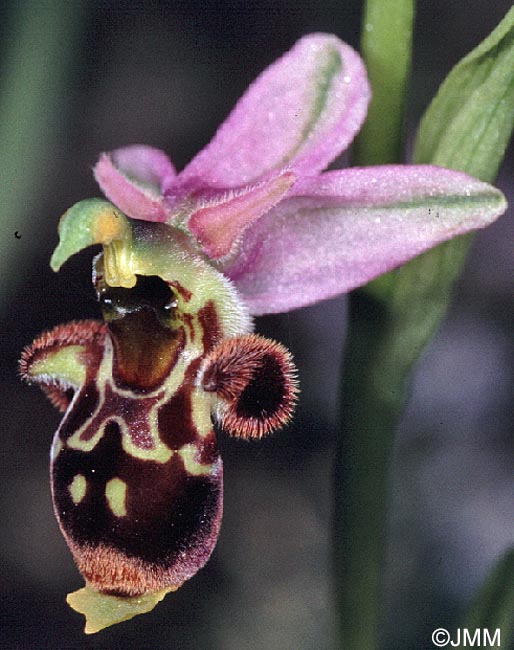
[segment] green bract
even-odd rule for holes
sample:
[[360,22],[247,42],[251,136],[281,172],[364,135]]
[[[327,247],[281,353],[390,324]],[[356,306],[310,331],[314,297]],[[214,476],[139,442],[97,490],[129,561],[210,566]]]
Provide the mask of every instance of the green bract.
[[514,8],[512,8],[495,30],[451,71],[422,119],[416,141],[414,157],[416,162],[431,163],[466,172],[488,182],[495,178],[511,135],[514,123]]

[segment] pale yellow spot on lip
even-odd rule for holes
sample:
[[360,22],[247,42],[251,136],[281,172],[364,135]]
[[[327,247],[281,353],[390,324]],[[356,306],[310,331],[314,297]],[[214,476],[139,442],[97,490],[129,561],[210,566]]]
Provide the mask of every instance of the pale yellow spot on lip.
[[131,456],[145,460],[149,460],[161,463],[167,463],[173,454],[173,450],[169,449],[160,439],[158,433],[156,419],[150,415],[149,419],[152,433],[152,437],[154,441],[154,447],[149,449],[139,447],[133,443],[130,433],[129,428],[124,420],[120,417],[111,418],[111,421],[117,422],[122,432],[122,445],[125,452]]
[[114,478],[107,482],[105,490],[106,496],[110,507],[114,515],[118,517],[126,516],[127,513],[126,508],[126,498],[127,484],[119,478]]
[[200,464],[195,458],[197,451],[196,445],[191,444],[186,444],[177,452],[182,459],[186,472],[191,475],[196,476],[212,474],[215,469],[217,464]]
[[92,450],[103,436],[105,432],[105,426],[101,425],[89,440],[82,440],[81,436],[83,432],[90,423],[90,420],[87,420],[85,425],[79,429],[66,441],[66,445],[71,448],[86,452],[88,452]]
[[207,393],[202,389],[197,387],[192,391],[191,400],[191,404],[193,421],[198,433],[201,437],[205,437],[212,432],[212,422],[211,418],[212,402],[212,394]]
[[86,492],[87,484],[85,477],[80,474],[74,475],[74,477],[72,482],[69,487],[70,494],[74,504],[77,505],[82,501],[84,497]]

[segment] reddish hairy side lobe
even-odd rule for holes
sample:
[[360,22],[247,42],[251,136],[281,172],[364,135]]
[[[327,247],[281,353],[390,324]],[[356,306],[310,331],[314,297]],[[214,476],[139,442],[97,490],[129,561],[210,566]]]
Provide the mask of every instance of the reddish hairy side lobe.
[[29,383],[37,383],[52,403],[62,412],[66,411],[74,392],[73,387],[63,385],[59,378],[47,376],[43,378],[31,374],[31,368],[37,362],[61,348],[74,345],[84,346],[84,363],[87,368],[96,367],[100,360],[106,333],[106,325],[100,321],[90,320],[75,321],[65,324],[61,324],[42,334],[23,350],[19,365],[21,378]]
[[220,426],[232,435],[244,438],[260,438],[285,425],[291,417],[297,400],[298,386],[295,367],[290,353],[285,347],[276,342],[257,335],[248,335],[222,341],[206,358],[202,380],[204,390],[216,393],[225,403],[221,416]]

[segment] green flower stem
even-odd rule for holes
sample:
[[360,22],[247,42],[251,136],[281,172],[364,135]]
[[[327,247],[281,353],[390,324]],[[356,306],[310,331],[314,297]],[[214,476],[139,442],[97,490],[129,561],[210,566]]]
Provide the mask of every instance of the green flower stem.
[[[395,355],[397,319],[394,312],[373,298],[361,292],[353,292],[350,301],[350,317],[342,396],[342,417],[335,471],[335,507],[334,554],[337,591],[337,624],[339,647],[345,650],[375,650],[379,644],[378,637],[386,521],[388,472],[394,425],[403,403],[406,368],[411,362],[404,346]],[[414,6],[414,0],[395,0],[385,3],[380,0],[368,0],[365,6],[361,39],[362,53],[368,70],[373,96],[367,119],[354,148],[353,161],[357,166],[401,162],[402,140],[407,85],[410,72]]]
[[[410,273],[398,277],[379,297],[370,291],[357,291],[350,294],[349,326],[342,388],[340,433],[336,459],[335,484],[335,527],[334,534],[338,629],[341,649],[374,650],[379,647],[377,632],[380,628],[384,553],[387,534],[390,459],[396,424],[404,408],[410,371],[444,314],[450,297],[449,278],[456,277],[467,248],[467,241],[462,237],[454,247],[440,247],[437,257],[422,256]],[[439,288],[435,288],[437,277],[441,283]]]
[[47,185],[47,176],[52,167],[53,149],[58,138],[57,132],[62,121],[67,84],[84,15],[85,3],[81,0],[66,2],[59,0],[27,0],[11,4],[11,19],[6,29],[6,50],[2,66],[2,77],[0,89],[0,172],[2,183],[0,194],[0,210],[3,232],[0,254],[0,274],[3,279],[4,301],[13,297],[4,294],[9,288],[14,296],[16,283],[24,280],[23,267],[35,253],[40,243],[38,205]]
[[[444,317],[455,281],[463,265],[471,237],[460,237],[424,254],[397,271],[386,275],[351,296],[349,330],[342,387],[342,413],[336,462],[335,523],[334,537],[338,606],[339,647],[344,650],[374,650],[379,647],[378,636],[384,553],[386,536],[390,456],[396,423],[404,408],[410,371]],[[494,180],[514,126],[514,8],[491,35],[453,69],[423,118],[419,131],[414,156],[416,162],[432,163],[461,170],[490,182]],[[358,164],[371,162],[362,156]]]
[[366,64],[372,88],[372,98],[366,122],[356,140],[353,151],[353,164],[358,165],[370,165],[400,162],[402,158],[403,144],[403,131],[406,96],[411,67],[412,40],[415,0],[368,0],[365,4],[361,37],[361,52]]

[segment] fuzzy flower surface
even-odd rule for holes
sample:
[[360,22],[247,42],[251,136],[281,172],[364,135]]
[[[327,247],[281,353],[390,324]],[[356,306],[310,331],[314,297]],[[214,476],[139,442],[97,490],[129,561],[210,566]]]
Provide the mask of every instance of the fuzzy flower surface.
[[88,634],[151,610],[168,593],[176,590],[206,564],[215,546],[221,525],[223,498],[223,465],[214,424],[234,437],[259,439],[288,423],[293,413],[298,393],[296,371],[290,354],[281,344],[252,333],[252,315],[292,310],[358,287],[446,239],[488,225],[506,209],[504,197],[498,190],[467,175],[432,166],[389,166],[323,171],[352,141],[365,119],[371,92],[360,56],[333,35],[313,34],[302,39],[253,83],[208,145],[179,174],[164,152],[141,144],[102,154],[93,171],[106,199],[88,199],[71,206],[59,223],[60,240],[50,264],[57,271],[76,252],[97,243],[104,247],[93,260],[93,282],[103,319],[70,322],[44,333],[23,351],[20,367],[23,379],[39,385],[63,415],[51,449],[51,479],[55,516],[87,586],[67,596],[72,608],[85,615]]
[[292,310],[358,287],[443,241],[491,223],[507,208],[501,192],[464,174],[428,165],[395,165],[322,171],[349,146],[364,121],[371,94],[363,62],[354,50],[332,35],[314,34],[305,37],[256,79],[209,143],[179,174],[165,153],[149,146],[131,146],[103,154],[94,169],[95,176],[106,197],[130,218],[169,224],[187,232],[196,249],[232,280],[253,315]]

